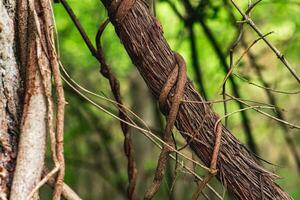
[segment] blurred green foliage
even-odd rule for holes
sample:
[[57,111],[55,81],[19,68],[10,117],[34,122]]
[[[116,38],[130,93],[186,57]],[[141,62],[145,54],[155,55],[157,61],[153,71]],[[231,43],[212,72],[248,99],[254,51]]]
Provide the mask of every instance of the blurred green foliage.
[[[66,176],[65,181],[84,199],[125,199],[127,181],[125,156],[123,154],[123,136],[120,130],[119,122],[90,104],[65,84],[66,97],[68,104],[66,109],[65,136]],[[61,4],[54,4],[55,17],[57,26],[61,60],[68,72],[74,80],[90,90],[107,97],[112,98],[108,82],[99,74],[99,64],[92,56],[66,12]],[[103,35],[102,40],[106,58],[112,69],[121,82],[121,91],[125,104],[136,113],[156,130],[162,130],[162,124],[157,120],[161,117],[157,114],[155,105],[148,91],[124,49],[111,24],[110,23]],[[300,74],[300,60],[299,56],[300,46],[300,1],[286,0],[264,0],[252,11],[252,18],[264,33],[275,31],[268,37],[284,54]],[[300,180],[294,160],[285,142],[283,133],[279,127],[278,123],[253,111],[247,111],[250,117],[250,126],[252,127],[255,140],[259,148],[259,156],[275,164],[274,166],[263,163],[265,167],[283,177],[277,181],[294,199],[300,199]],[[220,87],[225,76],[220,61],[200,24],[194,24],[197,39],[196,44],[199,53],[198,57],[202,70],[205,90],[209,100],[221,99],[220,92]],[[166,1],[156,1],[157,17],[163,26],[164,34],[172,49],[181,53],[186,59],[189,77],[195,81],[195,75],[192,65],[191,51],[188,30],[183,21],[177,17]],[[202,16],[212,31],[218,43],[229,64],[228,50],[236,35],[236,28],[222,1],[211,1],[202,11]],[[282,64],[264,43],[260,41],[251,50],[259,63],[263,65],[262,73],[272,88],[289,91],[296,91],[299,86]],[[135,130],[133,135],[137,154],[139,174],[138,181],[138,193],[140,197],[152,179],[158,156],[158,149],[145,137]],[[107,13],[100,1],[92,0],[77,1],[71,0],[69,2],[93,43],[98,27],[107,18]],[[156,199],[189,199],[196,188],[193,177],[180,170],[172,194],[169,193],[174,164],[172,162],[168,168],[168,174]],[[274,93],[279,104],[288,120],[296,124],[300,124],[299,94],[287,95]],[[242,98],[262,102],[268,102],[264,90],[235,78],[241,93]],[[235,114],[229,118],[228,128],[244,143],[246,142],[242,128],[240,114]],[[256,83],[258,79],[246,56],[235,71]],[[258,37],[254,31],[246,26],[244,31],[245,39],[249,44]],[[183,16],[188,16],[181,1],[171,0]],[[107,101],[96,99],[98,103],[116,113],[116,107]],[[291,130],[298,149],[300,141],[299,130]],[[214,104],[214,108],[221,116],[224,112],[222,104]],[[212,186],[222,193],[223,189],[218,182],[213,181]],[[239,109],[234,102],[228,103],[230,112]],[[234,55],[235,60],[241,55],[243,49],[239,46]],[[50,189],[44,188],[45,200],[50,193]],[[207,0],[190,1],[197,6],[199,2],[208,3]],[[242,8],[246,8],[248,0],[240,1]],[[239,13],[231,6],[237,19],[241,19]],[[206,190],[211,199],[217,199],[210,192]],[[176,133],[177,138],[183,143],[182,138]],[[203,171],[199,170],[199,175],[204,175]],[[190,154],[188,150],[184,153]]]

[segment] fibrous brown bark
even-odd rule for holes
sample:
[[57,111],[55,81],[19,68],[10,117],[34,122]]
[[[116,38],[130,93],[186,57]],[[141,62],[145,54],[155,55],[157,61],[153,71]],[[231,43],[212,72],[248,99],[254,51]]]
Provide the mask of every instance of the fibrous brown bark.
[[[156,98],[158,98],[162,87],[168,75],[175,66],[175,60],[174,55],[164,37],[160,26],[156,19],[151,15],[145,3],[141,0],[137,0],[132,8],[121,23],[115,21],[115,11],[110,8],[112,0],[101,0],[108,10],[110,18],[114,25],[117,33],[124,45],[130,57]],[[258,165],[246,148],[223,126],[222,137],[222,141],[217,168],[219,171],[217,177],[237,199],[291,199],[274,181],[276,176],[268,172]],[[214,126],[217,120],[216,115],[208,105],[204,104],[182,103],[177,117],[176,126],[186,140],[189,141],[191,135],[195,135],[200,142],[193,140],[190,146],[199,158],[209,167],[214,144]],[[195,101],[204,101],[202,97],[194,90],[191,81],[186,86],[186,90],[184,96],[184,100]]]

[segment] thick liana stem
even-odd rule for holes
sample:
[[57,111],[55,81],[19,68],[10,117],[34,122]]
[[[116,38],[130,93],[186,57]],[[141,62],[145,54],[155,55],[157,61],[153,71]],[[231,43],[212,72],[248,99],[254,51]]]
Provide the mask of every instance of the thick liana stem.
[[[124,19],[119,23],[115,20],[113,11],[110,7],[112,1],[108,0],[101,0],[107,9],[111,20],[115,26],[116,32],[120,38],[130,57],[156,98],[158,98],[162,87],[168,75],[173,68],[175,60],[171,49],[163,36],[163,33],[157,21],[151,14],[144,1],[137,0]],[[221,147],[217,166],[218,172],[217,177],[237,199],[261,199],[262,195],[266,199],[291,199],[288,194],[281,189],[273,180],[277,177],[259,166],[251,155],[235,137],[223,126],[222,131]],[[192,136],[194,133],[198,140],[193,140],[190,144],[191,148],[202,161],[209,167],[211,159],[215,139],[214,126],[217,121],[216,115],[208,105],[203,104],[184,103],[180,106],[176,122],[176,127],[188,141],[190,139],[184,132],[189,132]],[[194,89],[191,82],[187,82],[186,88],[183,100],[200,101],[204,100]],[[206,115],[205,122],[201,127],[201,123]]]
[[[211,30],[207,25],[204,20],[203,15],[202,17],[200,13],[198,13],[197,9],[198,8],[194,9],[191,4],[188,0],[184,0],[183,3],[186,9],[186,12],[190,15],[187,19],[181,15],[175,6],[171,1],[167,1],[176,15],[182,20],[189,24],[190,23],[194,23],[199,22],[201,25],[205,34],[212,46],[217,56],[221,63],[221,66],[225,74],[227,74],[229,70],[229,66],[226,61],[226,58],[221,49],[220,46],[217,41]],[[240,112],[243,128],[247,138],[247,144],[250,149],[253,153],[258,154],[258,149],[254,140],[251,127],[249,124],[250,120],[246,112]],[[237,98],[241,98],[240,92],[238,86],[232,76],[229,77],[229,81],[231,84],[233,93]],[[241,103],[237,102],[236,102],[240,109],[243,109],[244,107]],[[226,102],[224,102],[225,114],[227,113],[227,109]],[[226,126],[226,122],[227,118],[225,118],[225,124]],[[193,51],[193,47],[191,50]],[[199,5],[200,6],[201,2]]]

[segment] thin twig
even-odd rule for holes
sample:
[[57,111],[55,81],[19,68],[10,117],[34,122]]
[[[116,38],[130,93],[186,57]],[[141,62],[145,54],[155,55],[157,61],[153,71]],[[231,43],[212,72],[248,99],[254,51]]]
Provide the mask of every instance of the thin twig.
[[[64,199],[69,200],[82,200],[79,196],[73,189],[72,191],[72,188],[65,183],[63,183],[62,197],[63,195]],[[47,184],[51,186],[53,188],[54,188],[56,180],[52,177],[50,177],[47,182]],[[44,169],[43,173],[44,177],[45,178],[49,172],[47,169]]]
[[[273,33],[274,32],[270,32],[266,34],[261,38],[261,37],[253,41],[245,50],[242,54],[237,60],[234,65],[231,66],[228,72],[223,81],[222,86],[224,88],[225,88],[224,86],[227,82],[229,75],[230,77],[233,72],[236,66],[240,63],[243,58],[256,43],[269,35]],[[223,94],[226,91],[222,91]]]
[[30,193],[27,198],[27,200],[28,200],[32,199],[33,195],[46,183],[48,182],[51,177],[52,179],[52,175],[53,176],[59,171],[59,167],[57,167],[53,168],[50,172],[47,172],[47,173],[43,178],[35,187]]
[[[235,63],[234,65],[233,62],[233,54],[234,50],[238,44],[241,40],[243,35],[243,28],[242,24],[239,28],[240,33],[239,33],[237,38],[230,50],[230,64],[228,72],[223,81],[222,86],[222,95],[224,102],[224,111],[225,117],[227,114],[227,105],[225,99],[226,101],[226,84],[228,79],[231,75],[232,74],[234,69],[240,62],[244,56],[245,55],[249,52],[250,48],[254,46],[259,40],[264,39],[261,37],[253,41],[251,45],[246,49]],[[266,34],[262,37],[265,37],[269,35],[274,32],[270,32]],[[227,124],[227,118],[225,118],[225,127]]]
[[[276,121],[284,124],[288,126],[288,127],[294,129],[292,128],[300,129],[300,125],[296,125],[286,121],[273,116],[267,113],[256,108],[254,108],[252,109]],[[228,96],[235,99],[236,100],[240,102],[249,107],[251,107],[251,105],[239,99],[234,97],[234,96],[227,94],[226,95]]]
[[[248,51],[253,45],[261,39],[263,38],[261,37],[253,42],[252,45],[249,46],[248,50],[245,51],[237,62],[234,65],[233,58],[234,51],[243,37],[244,23],[244,19],[241,21],[240,22],[238,28],[238,34],[235,40],[232,44],[229,51],[229,59],[230,57],[229,65],[229,69],[227,74],[224,79],[222,86],[222,94],[223,100],[227,100],[226,99],[226,82],[228,78],[232,72],[234,68],[234,67],[239,61]],[[254,7],[258,4],[260,0],[259,0],[253,4],[252,5],[251,1],[248,1],[248,9],[247,7],[246,13],[250,15],[251,12]],[[224,109],[225,117],[227,114],[227,106],[226,101],[224,101]],[[227,118],[225,118],[225,126],[227,126],[228,122]],[[264,36],[271,34],[269,33]]]
[[268,87],[252,82],[249,80],[245,78],[241,75],[237,73],[233,73],[233,75],[243,81],[249,83],[247,84],[253,85],[259,88],[267,90],[275,93],[284,94],[291,95],[300,94],[300,91],[290,91],[292,92],[287,91],[279,90]]
[[[262,85],[252,82],[249,80],[236,73],[233,73],[236,77],[249,84],[264,89],[269,101],[274,107],[278,108],[278,106],[276,98],[272,92],[284,94],[298,94],[298,92],[289,92],[278,90],[271,88],[269,83],[265,80],[261,72],[261,66],[257,62],[254,55],[250,50],[247,55],[249,59],[251,67],[254,68],[259,80],[262,84]],[[281,123],[279,124],[283,131],[285,140],[294,157],[296,163],[298,167],[299,170],[300,168],[300,157],[294,141],[290,131],[286,125]],[[235,16],[232,11],[231,7],[228,6],[227,0],[224,0],[224,3],[229,14],[230,15],[232,24],[235,24],[237,20]],[[284,115],[285,114],[281,111],[284,109],[276,109],[275,115],[280,119],[286,121]],[[246,42],[244,38],[241,38],[241,43],[244,48],[248,48]]]
[[[234,6],[239,12],[250,26],[263,40],[270,48],[276,55],[278,59],[280,59],[282,63],[283,63],[293,76],[298,82],[300,85],[300,78],[297,74],[297,73],[294,69],[289,63],[288,61],[282,53],[266,38],[263,37],[264,35],[261,31],[256,25],[250,17],[244,12],[242,10],[234,1],[235,0],[231,0],[231,1]],[[260,0],[259,1],[260,3]]]

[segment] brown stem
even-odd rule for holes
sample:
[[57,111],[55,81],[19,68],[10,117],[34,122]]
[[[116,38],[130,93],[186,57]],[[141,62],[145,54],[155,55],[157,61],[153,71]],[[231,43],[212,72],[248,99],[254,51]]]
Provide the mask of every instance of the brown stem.
[[159,105],[161,110],[167,112],[167,104],[168,96],[171,90],[175,85],[175,90],[170,107],[170,111],[167,115],[167,119],[166,126],[164,132],[164,141],[167,143],[163,147],[160,154],[158,162],[154,179],[147,191],[143,199],[152,199],[155,194],[158,190],[165,172],[166,165],[169,153],[171,152],[169,147],[167,145],[172,145],[172,131],[176,118],[181,101],[184,91],[187,79],[186,74],[186,65],[184,59],[179,54],[175,53],[174,55],[176,59],[177,64],[172,71],[162,89],[160,94],[159,101]]
[[[172,51],[167,43],[159,26],[155,18],[151,15],[149,10],[143,1],[137,0],[124,19],[119,23],[115,20],[114,15],[115,10],[110,8],[111,1],[107,0],[101,0],[108,10],[108,13],[117,33],[133,62],[136,66],[154,95],[158,98],[162,87],[168,75],[174,66],[175,60]],[[252,156],[234,136],[224,126],[222,129],[222,145],[217,164],[218,172],[217,177],[237,199],[260,199],[262,192],[264,195],[265,199],[291,199],[274,181],[276,176],[268,172],[258,165]],[[177,129],[181,131],[196,134],[196,137],[203,143],[199,143],[195,140],[189,145],[192,149],[201,160],[209,167],[215,138],[214,130],[214,126],[217,120],[214,113],[208,105],[204,104],[197,104],[187,103],[181,105],[177,116],[176,125]],[[188,100],[203,101],[203,99],[193,88],[192,84],[188,81],[183,99]],[[199,127],[205,115],[209,116],[201,128]],[[190,137],[183,133],[181,134],[188,140]]]

